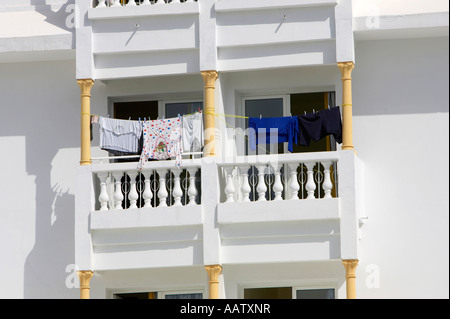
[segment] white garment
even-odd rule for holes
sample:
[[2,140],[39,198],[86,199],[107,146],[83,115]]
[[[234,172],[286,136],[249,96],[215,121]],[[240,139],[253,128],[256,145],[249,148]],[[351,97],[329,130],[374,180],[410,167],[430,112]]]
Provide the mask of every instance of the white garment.
[[170,118],[163,120],[153,120],[144,122],[143,127],[144,144],[140,159],[138,166],[141,170],[146,160],[150,159],[165,160],[163,159],[176,158],[176,166],[181,166],[182,157],[181,156],[182,153],[181,140],[182,122],[180,118]]
[[142,132],[142,123],[138,121],[124,120],[99,117],[100,146],[102,149],[116,151],[139,154],[141,150],[139,150],[139,142]]
[[204,144],[203,128],[203,124],[202,113],[198,112],[197,113],[183,116],[182,125],[182,140],[183,152],[200,152]]

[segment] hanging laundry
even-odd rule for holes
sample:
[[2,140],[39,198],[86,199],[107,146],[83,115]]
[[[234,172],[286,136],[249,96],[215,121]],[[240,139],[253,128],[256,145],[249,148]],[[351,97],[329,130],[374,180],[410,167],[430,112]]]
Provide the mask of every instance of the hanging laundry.
[[333,135],[338,143],[342,143],[342,127],[339,107],[333,107],[335,108],[321,110],[316,112],[298,116],[299,122],[299,144],[302,146],[309,146],[311,140],[317,141],[328,135]]
[[[278,138],[276,139],[277,143],[281,143],[288,142],[288,150],[293,153],[293,143],[297,144],[299,132],[298,118],[295,116],[291,117],[285,117],[263,118],[249,118],[249,142],[251,150],[255,150],[257,145],[260,140],[260,136],[256,137],[257,134],[260,135],[261,132],[265,132],[266,137],[265,141],[268,145],[271,141],[271,135],[276,134]],[[262,136],[262,137],[264,141],[264,136]]]
[[142,124],[138,121],[124,120],[99,117],[98,121],[100,137],[100,145],[101,149],[108,151],[116,155],[133,155],[140,154],[141,147],[139,142],[142,135]]
[[321,138],[328,135],[333,135],[337,143],[342,144],[342,127],[341,116],[339,107],[334,107],[330,109],[320,110],[319,113],[323,121],[321,133]]
[[204,144],[203,128],[203,124],[202,113],[198,112],[193,114],[187,115],[182,116],[182,142],[183,152],[200,152]]
[[182,147],[181,142],[182,122],[180,118],[168,118],[170,119],[145,121],[143,124],[143,147],[138,166],[141,170],[146,161],[150,159],[163,160],[175,157],[177,166],[181,166]]

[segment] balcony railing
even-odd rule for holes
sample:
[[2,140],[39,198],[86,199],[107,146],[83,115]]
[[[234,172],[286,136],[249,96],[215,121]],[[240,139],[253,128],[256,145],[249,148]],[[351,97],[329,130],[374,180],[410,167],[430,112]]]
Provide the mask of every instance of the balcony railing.
[[[183,160],[183,168],[177,168],[172,161],[154,161],[139,171],[136,163],[93,164],[92,171],[97,181],[97,190],[95,210],[124,210],[136,208],[146,208],[197,205],[201,204],[201,187],[220,187],[221,203],[322,199],[338,197],[338,152],[324,152],[321,153],[268,155],[258,156],[245,156],[228,160],[218,160],[219,180],[219,186],[213,184],[215,180],[210,180],[211,185],[202,185],[201,168],[201,159]],[[208,178],[204,176],[203,183],[209,183]]]
[[171,4],[180,3],[197,2],[197,0],[125,0],[127,1],[119,0],[99,0],[93,2],[93,7],[113,7],[128,6],[151,5],[156,5]]
[[137,208],[143,208],[176,206],[197,205],[201,204],[201,173],[199,160],[185,160],[182,168],[176,168],[172,161],[154,162],[140,170],[136,167],[138,163],[93,164],[93,173],[97,176],[99,183],[99,192],[96,205],[96,210],[123,210]]
[[245,157],[241,160],[220,163],[219,165],[223,170],[225,202],[278,201],[285,200],[316,199],[337,197],[337,169],[338,157],[336,152],[327,152],[323,153],[293,154],[254,156]]

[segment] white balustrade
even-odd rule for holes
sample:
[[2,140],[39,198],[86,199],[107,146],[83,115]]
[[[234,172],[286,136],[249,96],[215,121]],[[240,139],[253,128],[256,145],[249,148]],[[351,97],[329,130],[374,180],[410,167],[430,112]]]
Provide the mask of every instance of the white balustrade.
[[172,170],[172,172],[174,176],[174,185],[173,192],[174,202],[174,206],[182,206],[181,199],[181,198],[183,194],[181,187],[180,180],[181,169],[177,169],[179,168]]
[[122,186],[121,179],[123,176],[123,172],[119,171],[120,172],[114,171],[116,172],[112,172],[115,182],[114,181],[115,186],[114,193],[113,199],[114,197],[114,209],[122,209],[122,202],[124,198],[122,191]]
[[136,178],[138,174],[138,172],[136,171],[128,171],[127,173],[130,179],[130,185],[128,197],[130,201],[130,205],[129,208],[137,208],[137,201],[139,197],[136,187]]
[[[263,157],[265,160],[260,163],[253,163],[245,162],[241,164],[222,163],[224,184],[223,192],[226,197],[225,203],[233,202],[296,200],[306,199],[308,200],[332,198],[337,193],[336,184],[336,168],[338,159],[335,153],[331,158],[326,158],[326,153],[323,153],[315,160],[311,154],[307,155],[305,160],[296,160],[292,158],[301,158],[302,154],[288,154],[282,155],[283,161],[273,155]],[[238,188],[236,182],[239,181]]]
[[197,205],[196,200],[196,198],[198,194],[198,191],[195,182],[196,177],[195,176],[198,169],[196,168],[190,168],[189,170],[188,168],[189,176],[189,186],[188,191],[189,201],[189,205]]
[[167,1],[169,0],[140,0],[136,2],[135,0],[129,0],[128,2],[124,2],[123,5],[121,0],[99,0],[97,6],[96,4],[96,8],[111,7],[129,6],[150,5],[174,4],[177,3],[184,3],[197,2],[194,0],[187,0],[183,1],[179,0],[173,0],[169,2]]
[[248,165],[244,165],[238,167],[240,173],[242,177],[242,184],[241,188],[242,196],[242,201],[245,202],[249,202],[250,200],[249,196],[250,196],[251,189],[249,181],[249,177],[248,172],[250,168],[250,166]]
[[232,167],[225,167],[224,169],[226,177],[226,181],[225,192],[227,198],[226,202],[233,202],[235,201],[234,198],[235,189],[233,179],[233,172],[234,168]]
[[98,199],[100,203],[100,210],[108,210],[108,203],[110,198],[107,191],[107,183],[106,181],[108,177],[108,173],[100,173],[99,172],[98,177],[100,180],[100,188],[101,188],[99,197]]
[[[200,204],[199,194],[201,189],[197,189],[197,179],[196,175],[200,168],[200,163],[184,168],[175,167],[171,161],[166,163],[159,163],[159,167],[152,169],[144,168],[142,171],[138,170],[135,163],[111,164],[114,167],[110,170],[107,169],[108,165],[98,165],[99,168],[93,170],[96,175],[99,187],[97,197],[99,210],[103,211],[112,210],[121,210],[175,206],[196,205]],[[118,167],[124,167],[119,170]]]

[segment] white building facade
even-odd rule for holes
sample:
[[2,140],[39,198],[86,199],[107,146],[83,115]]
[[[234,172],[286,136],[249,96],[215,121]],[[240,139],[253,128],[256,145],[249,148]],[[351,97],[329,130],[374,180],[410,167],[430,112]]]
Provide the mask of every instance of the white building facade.
[[[162,1],[20,0],[4,0],[0,6],[0,66],[2,171],[0,233],[1,270],[7,275],[0,291],[0,298],[81,298],[148,298],[218,298],[222,299],[299,298],[448,298],[448,210],[449,106],[448,89],[448,1],[321,0],[212,0]],[[180,169],[171,161],[148,162],[140,172],[135,159],[117,159],[101,148],[98,124],[90,122],[93,115],[126,119],[162,118],[201,108],[206,127],[203,154],[185,155]],[[344,142],[338,144],[331,136],[289,153],[286,145],[263,145],[255,153],[247,148],[248,117],[294,116],[340,106]]]

